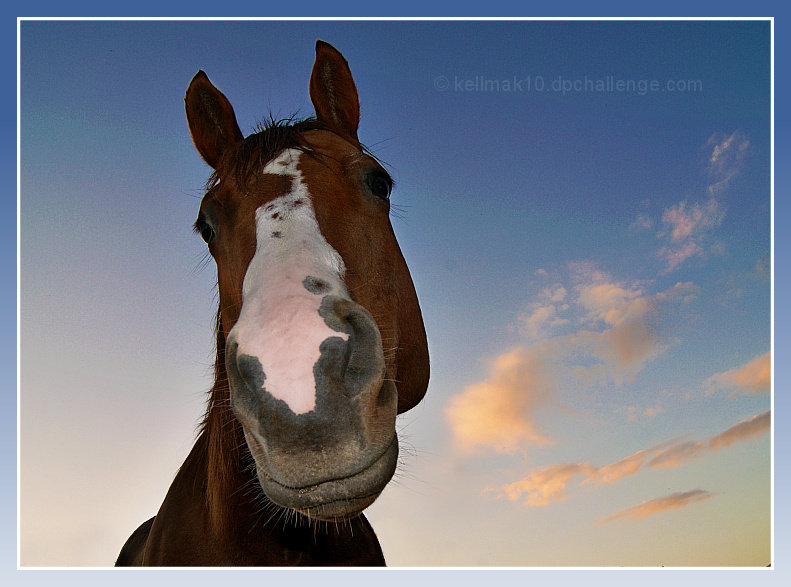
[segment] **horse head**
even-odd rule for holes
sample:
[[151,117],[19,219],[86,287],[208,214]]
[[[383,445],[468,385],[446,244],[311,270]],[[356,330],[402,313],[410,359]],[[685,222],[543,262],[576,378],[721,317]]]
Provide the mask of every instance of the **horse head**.
[[195,224],[216,263],[219,289],[218,350],[223,355],[228,386],[215,386],[212,409],[233,411],[232,426],[240,426],[261,488],[269,501],[319,520],[343,520],[357,515],[377,498],[396,470],[398,451],[395,416],[415,406],[425,394],[429,373],[426,337],[415,289],[389,220],[391,181],[387,171],[358,141],[359,106],[357,90],[345,58],[329,44],[319,41],[309,86],[316,119],[270,125],[244,138],[229,100],[200,71],[193,79],[184,98],[190,133],[200,156],[214,169]]

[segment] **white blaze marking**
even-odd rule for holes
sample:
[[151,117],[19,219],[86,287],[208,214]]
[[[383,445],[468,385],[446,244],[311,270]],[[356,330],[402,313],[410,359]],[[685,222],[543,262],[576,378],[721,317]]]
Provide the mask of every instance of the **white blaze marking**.
[[[243,304],[239,319],[229,334],[238,342],[237,356],[246,355],[258,357],[265,375],[264,388],[269,394],[285,402],[295,414],[304,414],[316,408],[316,392],[313,368],[320,357],[319,346],[329,337],[339,337],[348,341],[348,334],[332,330],[318,313],[322,300],[327,293],[348,298],[348,293],[342,280],[345,269],[342,259],[321,234],[312,206],[310,195],[297,166],[301,152],[289,148],[264,167],[263,173],[285,175],[293,178],[292,191],[256,209],[257,248],[246,272],[243,284]],[[323,280],[330,288],[318,295],[308,291],[302,283],[309,276]]]

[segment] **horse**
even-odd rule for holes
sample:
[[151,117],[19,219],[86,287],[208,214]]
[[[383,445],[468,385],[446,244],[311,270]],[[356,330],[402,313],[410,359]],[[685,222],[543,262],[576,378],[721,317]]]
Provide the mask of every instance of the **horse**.
[[117,558],[116,566],[380,566],[386,563],[378,539],[362,512],[378,497],[396,470],[399,448],[395,417],[415,406],[427,393],[429,362],[425,328],[412,279],[390,223],[391,177],[358,139],[359,96],[346,58],[330,44],[318,40],[308,89],[316,117],[260,124],[250,136],[242,136],[231,104],[200,69],[185,94],[185,110],[192,142],[201,157],[212,169],[194,226],[216,264],[219,305],[216,317],[216,360],[206,411],[194,445],[178,471],[157,513],[130,536]]

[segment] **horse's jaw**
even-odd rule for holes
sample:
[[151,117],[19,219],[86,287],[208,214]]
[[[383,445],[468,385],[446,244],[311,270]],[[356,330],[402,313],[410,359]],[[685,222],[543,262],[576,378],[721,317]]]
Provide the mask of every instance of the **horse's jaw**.
[[[328,477],[321,481],[302,486],[293,487],[282,483],[272,476],[266,462],[262,459],[255,460],[257,477],[263,492],[271,502],[281,507],[289,509],[315,520],[337,522],[349,519],[358,515],[375,501],[394,474],[397,464],[399,450],[397,437],[394,433],[386,449],[362,469],[339,477]],[[256,435],[246,432],[245,436],[252,453],[260,453],[260,442]]]

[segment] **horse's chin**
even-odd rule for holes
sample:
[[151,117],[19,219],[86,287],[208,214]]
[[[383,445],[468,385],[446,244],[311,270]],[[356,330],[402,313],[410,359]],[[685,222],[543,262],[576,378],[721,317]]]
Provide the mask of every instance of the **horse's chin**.
[[371,505],[380,494],[378,493],[370,497],[338,501],[315,506],[306,509],[294,510],[312,520],[330,522],[341,522],[352,519],[360,515],[364,509]]
[[340,478],[332,478],[318,483],[297,487],[290,487],[279,482],[267,472],[265,464],[256,463],[258,480],[264,493],[270,501],[282,507],[293,510],[314,520],[336,522],[354,518],[375,501],[394,474],[398,458],[398,440],[394,432],[392,440],[384,452],[373,460],[370,465],[351,475]]

